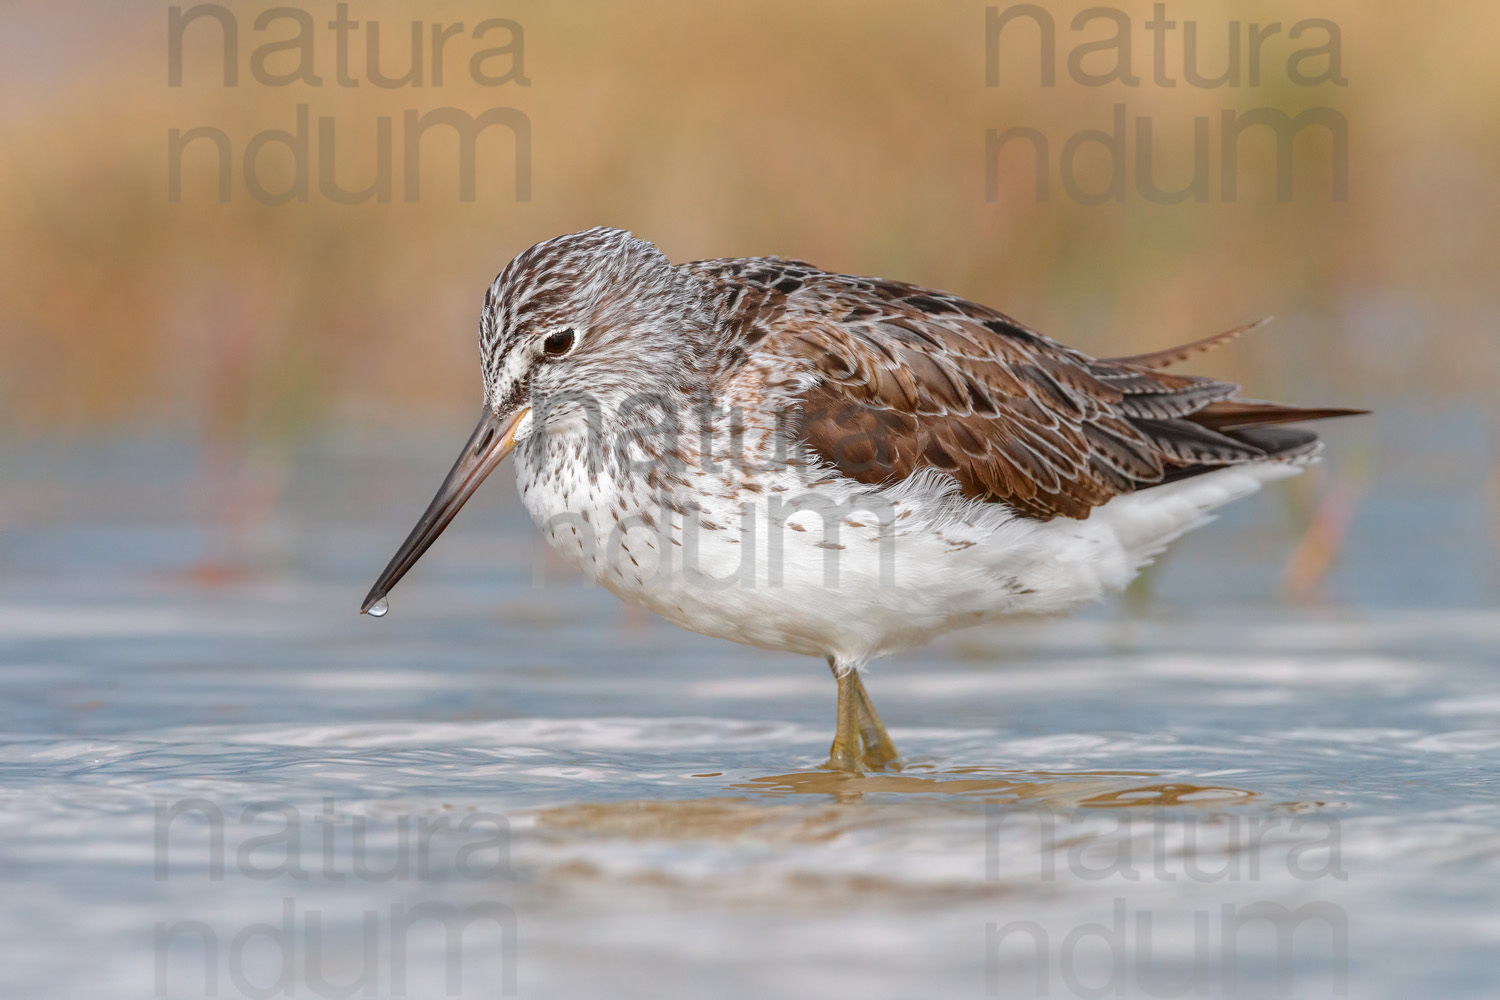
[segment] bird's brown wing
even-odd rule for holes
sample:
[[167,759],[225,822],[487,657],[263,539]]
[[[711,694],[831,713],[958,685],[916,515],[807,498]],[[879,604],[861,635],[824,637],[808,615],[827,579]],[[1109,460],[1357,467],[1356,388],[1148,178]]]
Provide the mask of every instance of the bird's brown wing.
[[[1308,410],[1234,398],[1238,386],[1209,378],[1169,374],[1129,360],[1096,360],[1033,332],[1001,313],[951,295],[903,283],[828,274],[801,262],[765,259],[687,264],[721,283],[720,321],[743,348],[810,362],[818,381],[802,395],[802,434],[811,449],[843,474],[865,483],[897,482],[921,467],[952,474],[967,498],[1003,502],[1027,517],[1081,517],[1116,495],[1219,466],[1305,452],[1317,445],[1311,432],[1261,426],[1357,411]],[[1176,360],[1181,350],[1144,357]]]

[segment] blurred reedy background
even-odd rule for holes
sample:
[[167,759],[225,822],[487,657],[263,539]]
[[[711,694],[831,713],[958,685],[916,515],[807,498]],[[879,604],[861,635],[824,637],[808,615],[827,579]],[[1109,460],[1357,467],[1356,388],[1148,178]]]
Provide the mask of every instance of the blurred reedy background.
[[[288,19],[255,29],[266,4],[226,3],[238,28],[238,86],[224,87],[221,28],[208,16],[186,27],[182,86],[169,86],[169,5],[10,1],[0,52],[0,442],[12,470],[0,484],[0,527],[117,513],[131,496],[239,536],[203,561],[255,565],[257,531],[286,509],[298,460],[332,440],[363,454],[417,440],[444,466],[480,402],[474,330],[484,289],[512,255],[538,240],[600,223],[629,228],[676,260],[771,253],[947,289],[1000,308],[1038,330],[1094,354],[1136,354],[1275,314],[1274,325],[1192,367],[1241,380],[1251,396],[1376,408],[1377,416],[1329,427],[1333,460],[1294,486],[1269,522],[1283,538],[1282,592],[1304,598],[1360,543],[1371,571],[1395,558],[1379,547],[1407,527],[1444,538],[1407,540],[1413,552],[1459,552],[1470,565],[1461,592],[1492,601],[1497,524],[1496,383],[1500,63],[1492,57],[1500,11],[1476,1],[1429,8],[1356,2],[1167,3],[1167,88],[1153,82],[1152,3],[1123,3],[1139,85],[1083,86],[1068,75],[1070,52],[1110,34],[1108,21],[1069,29],[1084,3],[1046,5],[1056,22],[1057,84],[1041,85],[1036,27],[1016,21],[997,43],[998,86],[986,86],[986,5],[982,3],[349,4],[351,88],[335,82],[335,3],[306,3],[320,85],[265,86],[252,76],[252,52],[296,32]],[[1279,202],[1270,133],[1243,139],[1238,200],[1225,201],[1220,182],[1221,113],[1331,108],[1348,120],[1348,201],[1332,199],[1333,152],[1326,131],[1311,127],[1295,141],[1295,197]],[[502,126],[480,136],[476,199],[460,200],[454,139],[438,128],[423,142],[421,198],[404,200],[403,115],[443,108],[520,110],[530,125],[530,200],[516,199],[516,141]],[[1058,155],[1070,135],[1110,127],[1117,103],[1128,113],[1125,200],[1079,205],[1058,183]],[[269,206],[247,191],[241,157],[257,132],[294,129],[300,104],[310,111],[309,199]],[[1195,22],[1204,74],[1224,72],[1230,24],[1282,24],[1262,48],[1260,86],[1193,87],[1183,79],[1183,23]],[[1136,193],[1136,118],[1152,118],[1156,183],[1177,189],[1192,175],[1194,117],[1210,121],[1209,199],[1165,206]],[[334,119],[338,183],[357,191],[375,180],[377,121],[393,120],[392,200],[340,205],[319,193],[318,118]],[[986,199],[986,130],[1036,127],[1051,143],[1051,198],[1041,202],[1021,143],[1001,154],[998,198]],[[1290,41],[1289,28],[1309,17],[1336,24],[1344,85],[1299,86],[1288,78],[1287,58],[1327,40],[1321,28]],[[168,199],[169,132],[220,128],[233,145],[231,199],[221,203],[213,143],[186,147],[180,201]],[[144,441],[191,456],[190,490],[180,504],[155,480],[131,494],[132,453]],[[382,70],[397,78],[409,69],[412,19],[424,21],[422,86],[375,87],[365,62],[368,23],[380,23]],[[508,28],[469,38],[475,24],[498,16],[524,30],[516,52],[490,58],[485,70],[527,79],[482,87],[467,69],[476,52],[513,42]],[[466,24],[446,45],[442,85],[432,85],[432,23]],[[262,153],[262,180],[273,191],[290,183],[290,157],[273,146]],[[1097,191],[1110,176],[1098,146],[1079,154],[1080,184]],[[1370,494],[1406,497],[1370,520]],[[351,516],[376,502],[364,487],[347,495]],[[268,58],[267,72],[291,72],[295,52]],[[1113,57],[1096,52],[1081,65],[1102,73]],[[1422,497],[1457,505],[1424,516]],[[1323,73],[1327,59],[1309,58],[1302,72]]]

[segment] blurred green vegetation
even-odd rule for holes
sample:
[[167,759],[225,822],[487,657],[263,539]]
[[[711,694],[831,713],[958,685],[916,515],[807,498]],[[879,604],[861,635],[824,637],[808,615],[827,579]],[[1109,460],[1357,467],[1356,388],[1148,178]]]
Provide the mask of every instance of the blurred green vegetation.
[[[1205,73],[1223,71],[1229,21],[1283,24],[1264,49],[1260,86],[1193,87],[1182,80],[1182,30],[1168,37],[1167,67],[1176,87],[1154,83],[1150,3],[1125,3],[1139,85],[1082,86],[1067,75],[1069,51],[1110,34],[1105,24],[1069,30],[1085,3],[1045,5],[1057,22],[1058,82],[1042,86],[1033,28],[1009,27],[999,43],[998,86],[986,86],[985,3],[862,2],[722,4],[358,3],[347,16],[381,25],[381,67],[396,77],[406,70],[411,21],[424,21],[424,86],[375,87],[364,67],[365,28],[350,35],[352,88],[335,82],[335,3],[309,3],[318,85],[265,86],[251,76],[251,52],[295,33],[289,20],[254,29],[264,4],[228,3],[239,30],[238,86],[224,87],[219,26],[203,17],[186,28],[182,86],[168,85],[169,5],[14,2],[7,4],[0,193],[0,409],[6,435],[85,433],[144,425],[235,444],[286,442],[331,422],[382,428],[470,413],[480,400],[473,332],[484,287],[512,255],[537,240],[600,223],[630,228],[677,259],[773,253],[958,291],[1092,353],[1134,354],[1276,313],[1283,321],[1199,365],[1245,381],[1253,395],[1377,406],[1392,398],[1486,398],[1496,380],[1500,64],[1492,56],[1500,8],[1466,1],[1436,9],[1345,0],[1167,3],[1168,17],[1196,23]],[[1124,201],[1084,206],[1063,194],[1056,177],[1059,148],[1083,129],[1109,129],[1115,104],[1153,120],[1158,184],[1180,188],[1190,176],[1194,117],[1211,121],[1211,198],[1166,207],[1130,191]],[[374,181],[377,119],[393,119],[393,198],[339,205],[320,194],[318,136],[311,136],[309,199],[269,206],[248,194],[240,163],[247,141],[263,129],[293,129],[299,104],[336,123],[339,184],[356,191]],[[1221,198],[1218,151],[1222,111],[1334,109],[1348,121],[1348,201],[1331,199],[1331,143],[1317,128],[1296,139],[1295,198],[1277,201],[1272,141],[1245,137],[1238,201]],[[460,201],[453,140],[436,129],[423,146],[421,199],[403,200],[403,115],[441,108],[517,108],[531,124],[531,199],[516,200],[514,137],[501,126],[480,136],[476,199]],[[430,24],[463,22],[468,30],[487,18],[510,18],[523,29],[524,84],[478,85],[466,68],[474,52],[507,42],[508,29],[449,39],[441,87],[431,80]],[[1309,17],[1337,24],[1345,85],[1296,85],[1286,69],[1291,26]],[[998,199],[986,200],[985,133],[1018,126],[1036,127],[1052,144],[1052,197],[1039,203],[1024,152],[1003,154]],[[232,198],[221,203],[213,144],[203,139],[184,152],[181,201],[168,200],[168,135],[205,125],[222,130],[233,146]],[[1098,148],[1079,154],[1082,186],[1099,190],[1109,175]],[[263,152],[267,188],[287,185],[285,150]],[[266,71],[291,72],[295,52],[267,58]]]

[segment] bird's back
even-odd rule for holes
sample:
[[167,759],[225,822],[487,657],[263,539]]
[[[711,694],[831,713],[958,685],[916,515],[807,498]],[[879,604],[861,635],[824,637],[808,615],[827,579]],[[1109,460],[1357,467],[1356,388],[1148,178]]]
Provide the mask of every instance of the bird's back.
[[1265,461],[1299,461],[1316,453],[1318,437],[1310,431],[1280,424],[1362,412],[1342,409],[1309,409],[1239,398],[1235,383],[1160,370],[1183,357],[1231,338],[1249,327],[1171,350],[1117,359],[1095,359],[1039,334],[997,311],[947,293],[898,282],[828,273],[804,262],[772,258],[699,261],[683,266],[708,282],[720,332],[743,355],[768,354],[812,373],[798,399],[802,438],[823,460],[857,482],[889,485],[927,468],[952,476],[968,499],[1003,503],[1020,515],[1043,520],[1059,517],[1082,519],[1112,498],[1228,466]]

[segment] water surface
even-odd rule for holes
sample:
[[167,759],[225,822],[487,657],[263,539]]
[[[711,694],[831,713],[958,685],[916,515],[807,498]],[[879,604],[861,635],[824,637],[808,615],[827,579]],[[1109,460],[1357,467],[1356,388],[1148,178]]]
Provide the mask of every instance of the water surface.
[[[549,565],[504,489],[462,519],[373,622],[354,613],[365,588],[424,501],[448,456],[436,446],[382,491],[369,464],[350,458],[336,476],[297,468],[279,511],[231,545],[182,506],[183,467],[160,454],[108,470],[112,501],[88,498],[86,461],[12,484],[0,561],[0,935],[10,946],[1,976],[7,996],[640,996],[1496,996],[1500,942],[1500,616],[1484,601],[1382,601],[1399,583],[1364,580],[1368,556],[1352,555],[1329,585],[1335,601],[1301,608],[1271,602],[1284,516],[1267,496],[1212,527],[1166,563],[1143,613],[1110,607],[1078,619],[963,632],[872,671],[867,683],[909,765],[902,774],[856,777],[824,771],[835,691],[824,664],[699,638],[628,610]],[[1382,503],[1361,514],[1357,552],[1371,548],[1394,513]],[[1454,572],[1484,581],[1488,549],[1476,548]]]

